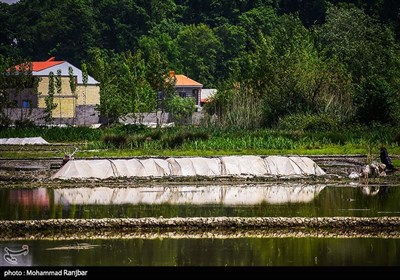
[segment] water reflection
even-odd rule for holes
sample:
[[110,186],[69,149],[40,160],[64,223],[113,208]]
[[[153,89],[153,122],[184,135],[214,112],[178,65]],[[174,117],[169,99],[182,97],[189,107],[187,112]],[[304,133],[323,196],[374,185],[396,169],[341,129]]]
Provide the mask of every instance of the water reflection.
[[255,205],[264,203],[271,204],[296,203],[306,203],[313,200],[325,186],[319,185],[314,186],[298,184],[289,186],[270,186],[262,185],[228,186],[164,186],[129,188],[108,188],[104,187],[94,188],[86,188],[58,189],[54,190],[54,202],[57,204],[67,205],[71,204],[88,205],[99,205],[132,204],[134,205],[143,204],[155,205],[160,204],[183,204],[204,205],[211,204],[234,205]]
[[39,188],[35,189],[14,189],[10,190],[9,199],[10,204],[20,204],[24,206],[29,206],[33,205],[38,206],[45,208],[49,208],[50,204],[50,199],[48,191],[46,188]]
[[361,188],[364,195],[373,196],[380,194],[378,195],[384,195],[388,193],[388,186],[362,186]]
[[[40,266],[400,266],[400,239],[370,238],[326,238],[308,237],[306,238],[242,238],[234,239],[204,238],[197,239],[189,238],[178,239],[164,238],[149,239],[141,238],[124,239],[50,240],[30,240],[0,243],[0,252],[4,252],[4,247],[19,248],[24,244],[29,245],[29,255],[20,258],[18,265],[23,266],[29,265]],[[0,266],[7,265],[0,257]]]
[[265,183],[265,184],[180,186],[175,185],[121,188],[110,187],[76,188],[66,188],[50,189],[46,188],[20,189],[0,189],[0,220],[14,220],[64,218],[113,218],[170,217],[214,217],[218,216],[259,217],[283,217],[356,216],[360,217],[385,216],[397,216],[400,211],[400,188],[396,186],[360,186],[356,187],[348,185],[315,185],[284,183],[279,184]]

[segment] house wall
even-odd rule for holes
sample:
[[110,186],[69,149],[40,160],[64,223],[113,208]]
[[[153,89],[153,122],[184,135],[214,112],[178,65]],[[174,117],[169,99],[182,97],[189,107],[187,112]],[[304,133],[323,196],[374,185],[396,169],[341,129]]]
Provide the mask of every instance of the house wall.
[[[87,85],[86,88],[82,85],[77,85],[74,97],[71,91],[69,81],[69,77],[62,77],[62,89],[61,94],[57,94],[56,86],[53,101],[57,106],[52,112],[53,122],[50,124],[88,125],[99,123],[99,114],[95,109],[96,105],[100,103],[100,97],[99,93],[100,87],[97,85]],[[9,92],[9,100],[15,102],[16,108],[10,108],[5,111],[6,115],[13,121],[23,119],[27,119],[32,121],[38,125],[45,125],[44,117],[46,114],[44,111],[46,107],[45,98],[48,94],[49,76],[40,77],[37,94],[32,93],[32,89],[27,89],[18,94],[11,90]],[[22,100],[30,100],[31,105],[30,109],[22,109]],[[86,98],[83,97],[86,92]]]
[[33,93],[33,89],[24,89],[23,91],[17,94],[12,90],[10,90],[8,91],[9,97],[9,101],[13,103],[15,106],[16,107],[22,108],[23,107],[22,104],[24,100],[29,100],[31,105],[31,108],[37,108],[38,104],[38,95],[35,93]]
[[43,109],[33,108],[29,109],[21,108],[9,108],[3,110],[4,115],[8,117],[10,120],[14,122],[20,120],[29,120],[33,122],[38,125],[42,125],[46,123],[44,119],[46,115]]
[[87,106],[82,105],[78,105],[76,108],[76,117],[75,124],[79,126],[86,126],[92,124],[96,124],[100,123],[100,117],[99,113],[96,109],[96,105],[85,105]]
[[[78,117],[76,114],[77,106],[82,105],[93,106],[100,103],[100,97],[99,93],[100,87],[97,85],[87,85],[86,88],[82,85],[77,85],[75,93],[75,96],[72,94],[69,82],[69,77],[62,77],[62,88],[61,95],[57,94],[57,89],[55,89],[54,102],[57,106],[53,111],[53,118],[71,118]],[[41,77],[41,81],[39,82],[38,91],[39,93],[38,108],[46,108],[45,99],[48,95],[49,77]],[[84,111],[83,109],[80,111]]]
[[[182,87],[176,86],[176,88],[175,88],[177,93],[180,94],[183,92],[185,93],[185,97],[188,98],[192,97],[193,98],[195,99],[196,105],[200,106],[200,102],[201,90],[203,88],[199,87]],[[197,94],[196,94],[192,91],[197,90]]]
[[[100,104],[100,95],[99,90],[100,92],[100,87],[97,85],[87,85],[85,90],[85,85],[78,85],[76,91],[77,95],[78,93],[77,105],[95,105]],[[86,94],[86,103],[85,100],[85,92]]]
[[95,106],[91,105],[86,106],[76,106],[76,117],[63,117],[60,119],[58,115],[53,114],[53,120],[50,124],[45,121],[46,114],[44,109],[38,108],[24,109],[26,108],[12,108],[4,109],[3,113],[13,122],[21,120],[29,120],[38,125],[57,125],[61,124],[81,126],[88,126],[92,124],[96,124],[100,123],[100,117],[98,111],[95,110]]
[[75,106],[76,100],[74,97],[70,96],[57,95],[54,99],[54,103],[57,105],[55,109],[54,108],[51,115],[55,118],[73,118],[75,115]]

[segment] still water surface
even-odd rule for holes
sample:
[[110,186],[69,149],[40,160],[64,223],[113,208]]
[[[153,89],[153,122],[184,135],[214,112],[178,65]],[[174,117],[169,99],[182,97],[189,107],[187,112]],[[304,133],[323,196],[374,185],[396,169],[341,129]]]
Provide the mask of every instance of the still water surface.
[[236,238],[220,239],[208,238],[194,239],[188,238],[176,239],[166,238],[146,239],[134,238],[126,239],[58,241],[38,240],[14,241],[0,241],[0,266],[10,266],[1,255],[6,247],[10,249],[20,249],[24,244],[29,246],[29,252],[26,256],[22,255],[16,257],[19,266],[400,266],[400,239],[364,238]]
[[156,186],[129,188],[101,187],[91,188],[85,187],[52,189],[40,188],[30,189],[26,188],[8,189],[0,189],[0,220],[14,220],[64,218],[112,218],[169,217],[205,217],[228,216],[255,217],[314,217],[347,216],[367,217],[380,216],[400,216],[400,186],[370,186],[287,184],[264,184],[188,186]]
[[[400,216],[400,186],[384,186],[319,185],[282,183],[276,184],[217,185],[183,186],[155,186],[130,188],[86,187],[48,189],[44,188],[26,188],[0,189],[0,220],[14,220],[64,218],[104,218],[175,217],[206,217],[229,216],[256,217],[284,217],[357,216],[361,217],[376,216]],[[0,266],[9,266],[4,257],[5,249],[20,250],[24,244],[29,246],[29,254],[17,256],[18,266],[178,266],[400,266],[400,238],[378,238],[354,237],[350,238],[304,237],[242,237],[238,238],[226,237],[210,238],[166,237],[146,238],[141,236],[119,239],[122,234],[112,238],[59,240],[0,240]]]

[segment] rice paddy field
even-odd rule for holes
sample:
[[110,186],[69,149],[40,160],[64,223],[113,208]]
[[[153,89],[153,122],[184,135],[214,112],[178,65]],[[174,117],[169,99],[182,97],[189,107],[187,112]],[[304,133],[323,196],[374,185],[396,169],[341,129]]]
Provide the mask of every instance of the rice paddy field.
[[142,125],[120,125],[116,126],[95,129],[83,127],[55,127],[49,128],[37,127],[0,129],[0,138],[42,137],[52,145],[37,145],[33,147],[2,145],[0,149],[0,158],[41,158],[62,157],[65,152],[72,152],[75,148],[79,148],[76,156],[85,158],[90,157],[121,157],[144,156],[207,156],[230,155],[365,155],[372,160],[379,156],[380,147],[385,146],[392,157],[395,165],[399,165],[400,147],[400,130],[393,127],[380,126],[372,129],[367,127],[351,127],[338,131],[319,132],[313,131],[291,131],[271,129],[248,130],[232,129],[223,129],[208,127],[149,128]]
[[[50,145],[0,145],[0,160],[3,170],[0,186],[0,224],[4,227],[0,236],[0,252],[24,250],[28,253],[16,257],[18,266],[127,266],[131,267],[154,266],[211,266],[306,267],[398,267],[400,247],[399,228],[399,173],[366,182],[348,179],[349,171],[358,168],[367,162],[379,161],[380,146],[386,147],[395,166],[400,166],[400,135],[397,128],[380,126],[372,128],[350,127],[337,131],[299,131],[270,129],[248,130],[220,129],[209,127],[181,127],[153,129],[142,126],[118,126],[94,129],[90,128],[62,127],[43,128],[37,127],[0,129],[0,138],[43,137]],[[101,158],[243,155],[294,155],[309,156],[330,174],[343,175],[343,180],[334,177],[265,181],[238,181],[231,179],[217,183],[198,178],[194,182],[169,181],[142,181],[122,179],[89,181],[65,181],[49,180],[49,176],[59,169],[63,155],[75,152],[75,158]],[[247,228],[242,223],[248,220],[253,221],[276,222],[277,226],[269,229],[263,225]],[[177,222],[184,224],[165,229],[162,225]],[[4,257],[0,259],[0,267],[11,265]],[[295,230],[286,223],[297,222],[301,226]],[[203,199],[201,203],[194,203],[194,196]],[[193,221],[200,221],[199,230],[194,227]],[[138,227],[122,223],[143,223]],[[108,228],[109,224],[117,224],[120,228]],[[303,227],[311,221],[317,225]],[[348,228],[356,222],[355,231]],[[50,229],[43,228],[42,224],[51,225]],[[35,230],[29,230],[26,225],[31,225]],[[227,223],[227,227],[221,227],[221,223]],[[328,226],[323,228],[324,220]]]

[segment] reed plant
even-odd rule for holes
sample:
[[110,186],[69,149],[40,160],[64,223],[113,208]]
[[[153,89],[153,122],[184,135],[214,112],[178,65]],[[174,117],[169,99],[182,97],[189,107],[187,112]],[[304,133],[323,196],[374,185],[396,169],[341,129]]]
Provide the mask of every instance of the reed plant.
[[322,131],[309,131],[274,129],[241,129],[228,127],[224,128],[210,126],[206,127],[187,127],[159,128],[153,129],[142,126],[126,126],[120,125],[118,126],[96,129],[81,127],[63,127],[41,128],[35,127],[13,128],[0,130],[0,138],[23,137],[35,137],[40,136],[51,143],[69,143],[80,147],[80,155],[84,154],[84,150],[96,150],[100,154],[102,149],[110,154],[119,154],[124,150],[124,154],[139,155],[169,155],[173,154],[186,155],[241,154],[331,154],[337,153],[356,154],[367,154],[371,158],[377,158],[381,146],[387,147],[390,153],[400,153],[399,140],[400,136],[397,128],[385,126],[364,127],[360,126],[347,126],[340,130]]

